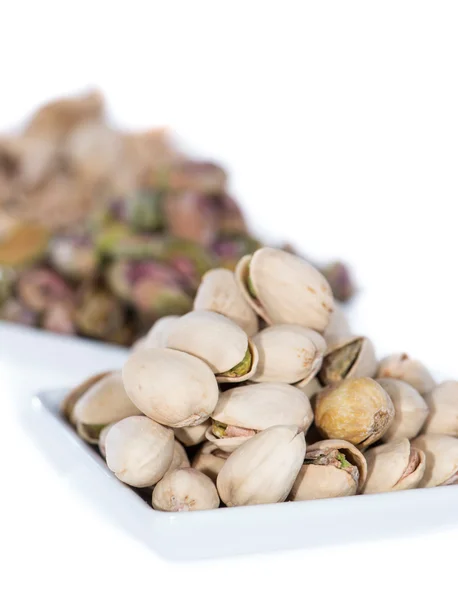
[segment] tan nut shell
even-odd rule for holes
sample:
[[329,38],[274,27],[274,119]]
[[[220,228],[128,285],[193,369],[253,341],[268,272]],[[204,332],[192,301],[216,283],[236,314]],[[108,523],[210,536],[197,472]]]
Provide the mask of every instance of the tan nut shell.
[[388,378],[401,379],[415,388],[423,396],[432,390],[436,385],[434,380],[428,370],[420,361],[410,358],[406,353],[401,354],[393,354],[386,357],[380,361],[377,373],[377,378]]
[[392,423],[394,416],[394,408],[391,399],[382,387],[375,381],[369,378],[361,378],[357,379],[347,379],[338,384],[326,387],[315,397],[315,422],[319,431],[324,437],[332,439],[344,439],[363,448],[369,446],[382,437]]
[[257,333],[252,339],[258,350],[259,358],[257,369],[251,380],[255,382],[270,382],[299,383],[300,386],[305,385],[314,377],[321,367],[324,350],[326,346],[323,338],[313,330],[296,325],[283,324],[270,326]]
[[164,476],[173,471],[182,468],[187,468],[191,467],[189,459],[185,450],[183,446],[176,439],[174,442],[174,446],[172,460],[170,465]]
[[425,425],[424,433],[434,433],[454,436],[458,438],[458,381],[449,380],[442,383],[436,387],[428,394],[424,397],[430,410],[430,413]]
[[[256,370],[258,359],[258,353],[244,331],[234,322],[222,315],[209,311],[193,311],[179,318],[168,336],[168,347],[193,355],[207,363],[217,376],[217,380],[221,382],[227,381],[232,382],[244,381],[250,378]],[[236,377],[229,377],[222,375],[240,363],[244,358],[248,348],[252,351],[252,364],[249,372],[242,376]]]
[[106,446],[105,448],[106,438],[109,431],[115,423],[113,423],[106,426],[102,429],[100,433],[98,442],[98,446],[100,453],[105,460],[106,458]]
[[194,304],[194,310],[203,310],[212,311],[224,315],[239,325],[245,331],[248,336],[254,335],[258,330],[258,319],[257,315],[246,300],[240,290],[238,286],[233,272],[227,269],[221,268],[208,270],[203,276],[195,297]]
[[306,446],[304,434],[291,426],[275,426],[260,432],[246,442],[231,455],[223,466],[217,478],[217,487],[221,498],[227,506],[237,506],[281,502],[285,500],[291,489],[300,469],[304,459]]
[[[328,282],[318,270],[301,258],[279,249],[261,248],[251,256],[247,255],[240,260],[236,268],[236,279],[245,298],[257,313],[269,324],[280,324],[285,323],[302,325],[320,332],[324,331],[328,325],[333,309],[333,299],[331,289]],[[257,294],[257,299],[253,299],[247,290],[246,282],[248,271]]]
[[209,442],[205,442],[194,458],[192,463],[192,467],[200,471],[209,477],[216,484],[217,476],[230,454],[222,451],[216,446]]
[[198,425],[194,426],[183,427],[174,429],[175,436],[183,445],[187,447],[194,446],[201,443],[205,441],[206,437],[205,436],[206,431],[210,424],[210,420],[208,419]]
[[428,415],[429,410],[425,401],[416,389],[404,381],[395,379],[384,378],[376,380],[385,390],[392,400],[395,410],[395,414],[393,422],[383,437],[383,442],[389,442],[405,438],[412,439],[418,435],[423,426]]
[[350,326],[343,308],[341,304],[338,301],[334,300],[334,309],[327,327],[323,335],[329,346],[336,341],[343,338],[347,338],[351,336],[351,331]]
[[419,487],[428,488],[442,485],[458,471],[458,438],[439,434],[424,434],[412,440],[412,446],[424,452],[426,456],[426,468],[424,476]]
[[149,348],[166,348],[167,346],[168,335],[180,317],[179,316],[169,315],[158,319],[151,328],[144,338],[144,347]]
[[359,470],[359,479],[358,484],[345,469],[339,469],[331,465],[325,465],[303,464],[289,496],[290,500],[295,501],[340,497],[354,495],[364,486],[367,475],[367,466],[365,457],[354,445],[343,440],[324,440],[307,447],[307,452],[319,449],[333,449],[344,450],[351,455],[352,461]]
[[121,481],[136,487],[147,487],[153,485],[162,478],[172,462],[174,450],[174,439],[172,431],[145,417],[139,416],[133,416],[122,420],[112,426],[107,435],[105,441],[106,461],[109,468]]
[[179,427],[200,424],[209,417],[217,403],[219,390],[216,380],[210,368],[201,360],[185,353],[169,349],[145,349],[131,354],[123,368],[123,378],[125,389],[134,404],[145,414],[159,423],[172,427]]
[[403,438],[395,441],[380,445],[367,451],[365,455],[367,462],[368,474],[366,484],[363,490],[364,494],[380,493],[387,492],[413,489],[419,486],[425,472],[426,461],[424,452],[419,449],[419,454],[420,462],[417,468],[410,474],[403,478],[402,477],[409,463],[411,450],[411,446],[408,438]]
[[74,407],[79,398],[83,395],[96,383],[112,372],[110,371],[103,371],[105,372],[98,373],[86,379],[68,393],[63,400],[61,406],[61,411],[65,417],[73,424],[75,424],[75,422],[72,415]]
[[[339,339],[335,339],[333,343],[329,345],[325,354],[325,358],[337,351],[354,342],[359,341],[361,345],[359,353],[356,359],[346,375],[345,379],[365,377],[373,377],[377,370],[377,361],[373,344],[367,337],[361,336],[352,336]],[[321,378],[321,371],[319,375],[320,380],[324,385],[334,383],[331,381],[323,381]]]
[[220,503],[217,491],[215,486],[211,479],[196,469],[187,468],[177,470],[165,475],[163,479],[155,486],[152,497],[152,506],[157,510],[171,512],[192,511],[212,509],[218,508]]

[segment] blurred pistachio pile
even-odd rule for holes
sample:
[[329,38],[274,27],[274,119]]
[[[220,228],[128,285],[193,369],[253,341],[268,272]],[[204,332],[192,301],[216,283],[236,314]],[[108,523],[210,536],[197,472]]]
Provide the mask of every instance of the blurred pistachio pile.
[[[164,130],[157,129],[138,133],[120,131],[109,124],[103,97],[96,91],[82,96],[56,100],[40,108],[18,134],[0,137],[0,319],[61,333],[78,335],[125,345],[129,345],[144,334],[159,317],[188,313],[202,276],[208,269],[220,266],[232,269],[241,257],[261,247],[261,242],[250,234],[238,203],[227,193],[227,173],[217,164],[196,161],[183,154],[172,144]],[[345,302],[353,295],[353,285],[345,264],[335,262],[320,269],[327,278],[337,299]]]

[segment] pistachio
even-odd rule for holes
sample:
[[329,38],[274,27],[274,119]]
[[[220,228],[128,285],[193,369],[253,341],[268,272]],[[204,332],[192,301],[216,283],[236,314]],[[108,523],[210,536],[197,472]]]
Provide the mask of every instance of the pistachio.
[[211,479],[198,470],[191,468],[185,468],[176,470],[165,475],[161,481],[155,486],[152,497],[152,504],[154,509],[169,512],[192,511],[214,509],[219,507],[220,501],[215,485]]
[[412,386],[422,395],[429,393],[435,386],[435,382],[431,375],[424,365],[420,361],[410,358],[406,353],[390,355],[381,360],[378,367],[377,378],[390,378],[399,379],[404,381]]
[[87,287],[82,293],[75,312],[75,322],[77,330],[84,335],[100,339],[109,339],[119,333],[123,329],[125,318],[121,305],[117,299],[104,289],[96,287]]
[[149,231],[153,231],[158,229],[163,225],[164,221],[163,207],[164,195],[161,191],[150,189],[140,189],[130,196],[126,204],[126,217],[129,224],[136,230]]
[[259,383],[250,385],[235,387],[221,393],[217,404],[212,414],[212,424],[209,428],[206,435],[207,439],[221,449],[227,452],[231,452],[244,443],[258,432],[276,425],[287,425],[296,426],[299,431],[307,431],[313,419],[313,413],[309,400],[302,391],[293,386],[283,383]]
[[355,295],[355,287],[350,275],[348,268],[344,263],[337,261],[328,265],[321,269],[321,273],[325,276],[331,287],[334,297],[341,302],[346,302]]
[[210,424],[210,418],[198,425],[178,428],[174,429],[175,436],[184,446],[189,447],[194,446],[201,443],[205,441],[206,437],[205,436],[207,430]]
[[395,410],[394,420],[382,439],[386,442],[396,441],[402,438],[412,439],[418,435],[424,424],[429,412],[428,406],[417,390],[407,383],[401,380],[385,378],[376,380],[383,387],[390,397],[393,403]]
[[415,438],[411,443],[413,447],[424,452],[426,456],[426,469],[422,480],[419,487],[426,488],[457,484],[458,482],[458,438],[439,434],[428,433]]
[[216,405],[218,398],[218,385],[210,368],[198,358],[176,350],[168,349],[144,349],[131,354],[123,368],[123,379],[126,392],[134,404],[145,414],[159,423],[172,427],[180,427],[200,424],[209,417]]
[[323,338],[316,332],[298,325],[283,324],[270,326],[262,330],[253,337],[253,342],[257,347],[259,355],[259,360],[256,372],[250,379],[256,382],[272,382],[299,383],[305,386],[316,374],[320,368],[324,351],[326,346]]
[[281,502],[285,500],[291,490],[303,462],[306,448],[304,434],[295,427],[291,426],[277,425],[261,432],[250,439],[232,453],[226,461],[217,477],[217,488],[222,501],[228,506],[237,506]]
[[364,485],[367,474],[366,460],[362,453],[352,444],[343,440],[324,440],[307,447],[304,463],[293,486],[289,499],[295,501],[308,500],[356,495]]
[[0,238],[0,266],[5,267],[18,268],[26,266],[38,261],[45,255],[50,235],[48,231],[40,225],[28,223],[20,224],[8,229],[7,233]]
[[190,462],[185,450],[183,446],[176,439],[174,442],[174,449],[173,454],[172,461],[169,467],[164,476],[178,469],[186,468],[190,468]]
[[393,404],[389,396],[377,382],[369,378],[346,379],[345,381],[327,387],[316,396],[315,420],[317,428],[325,438],[340,439],[348,441],[362,448],[366,448],[381,438],[388,429],[394,418],[394,409]]
[[167,348],[167,343],[168,335],[172,328],[179,318],[178,316],[172,315],[162,317],[157,320],[146,335],[144,339],[144,348]]
[[236,277],[241,290],[246,299],[257,313],[269,324],[295,324],[310,328],[322,333],[328,325],[333,309],[333,298],[329,284],[317,269],[304,260],[281,250],[269,248],[261,248],[252,255],[243,257],[239,262],[236,269]]
[[222,236],[212,244],[212,249],[217,258],[221,267],[234,271],[239,260],[244,256],[252,253],[262,247],[261,243],[255,238],[245,233],[233,233],[223,232]]
[[225,316],[209,311],[200,310],[191,312],[177,320],[169,334],[167,340],[168,347],[188,353],[199,358],[207,363],[216,375],[219,382],[237,382],[249,379],[254,373],[257,367],[258,359],[257,349],[251,342],[244,331],[240,327]]
[[324,388],[320,383],[317,376],[309,381],[305,386],[300,381],[295,387],[299,387],[308,398],[311,399],[320,391]]
[[106,460],[108,468],[123,482],[136,487],[147,487],[155,484],[164,476],[172,461],[174,450],[174,438],[171,430],[143,416],[130,416],[113,425],[106,436],[105,440]]
[[105,460],[106,458],[106,438],[109,431],[113,426],[116,423],[112,423],[102,428],[99,434],[98,445],[99,451],[101,455]]
[[257,316],[249,304],[245,299],[237,284],[234,274],[228,269],[219,268],[209,270],[202,278],[201,282],[196,294],[194,302],[194,310],[203,310],[212,311],[224,315],[240,326],[244,330],[248,336],[254,335],[258,330],[258,321]]
[[57,333],[70,335],[75,334],[75,329],[73,315],[74,310],[71,304],[64,302],[52,303],[48,308],[46,308],[42,316],[41,324],[43,329]]
[[60,302],[72,302],[73,296],[72,290],[58,274],[46,268],[34,268],[21,274],[17,283],[17,291],[19,299],[29,308],[34,311],[41,313],[53,303]]
[[341,304],[336,301],[334,303],[334,309],[327,327],[323,335],[329,347],[336,341],[345,338],[349,338],[351,334],[350,326],[343,308],[342,308]]
[[39,315],[14,298],[11,297],[3,301],[3,302],[0,306],[0,318],[6,321],[31,327],[37,325]]
[[368,338],[364,337],[356,337],[352,337],[343,339],[336,341],[327,349],[318,377],[323,386],[339,382],[345,379],[364,377],[373,377],[377,369],[377,364],[374,347]]
[[413,489],[419,486],[425,472],[426,461],[424,452],[412,446],[407,438],[403,438],[375,447],[367,451],[366,456],[368,471],[367,480],[363,490],[363,494],[368,494]]
[[449,380],[442,383],[434,388],[430,393],[425,396],[425,399],[430,411],[425,427],[424,432],[428,434],[432,433],[448,435],[458,437],[458,381]]
[[110,371],[103,371],[105,372],[98,373],[86,379],[68,393],[64,398],[61,404],[60,410],[67,420],[74,424],[76,423],[73,412],[76,404],[80,398],[98,382],[111,373]]
[[49,248],[49,259],[52,266],[61,274],[72,279],[83,279],[94,275],[98,265],[98,258],[94,248],[90,239],[85,236],[67,235],[56,236],[51,240]]
[[222,450],[210,442],[206,442],[202,446],[194,458],[192,463],[192,467],[200,471],[209,477],[216,484],[217,476],[230,454]]

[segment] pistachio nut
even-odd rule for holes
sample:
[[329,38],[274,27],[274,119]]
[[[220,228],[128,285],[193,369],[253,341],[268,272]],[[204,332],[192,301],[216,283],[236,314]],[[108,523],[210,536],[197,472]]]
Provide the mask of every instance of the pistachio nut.
[[255,382],[271,382],[300,383],[301,386],[307,384],[316,374],[320,369],[326,345],[323,338],[317,332],[299,325],[281,324],[283,325],[273,325],[258,332],[253,338],[253,342],[258,350],[259,360],[256,372],[250,379]]
[[311,399],[320,391],[324,388],[320,383],[317,376],[309,381],[305,386],[300,381],[295,387],[299,387],[308,398]]
[[202,278],[201,282],[196,294],[194,302],[194,310],[203,310],[212,311],[224,315],[240,326],[244,330],[248,336],[254,335],[258,330],[258,319],[256,314],[244,297],[238,286],[233,272],[227,269],[221,268],[208,270]]
[[73,298],[73,293],[71,289],[63,279],[56,273],[44,267],[37,267],[22,273],[19,278],[17,284],[17,291],[19,300],[26,306],[32,310],[41,313],[54,302],[72,302]]
[[104,371],[91,376],[72,389],[64,398],[61,404],[60,409],[65,418],[75,425],[76,422],[73,415],[74,408],[79,399],[98,382],[108,375],[112,373],[111,371]]
[[174,325],[167,338],[167,344],[169,348],[182,351],[197,357],[206,362],[215,374],[218,382],[235,382],[244,381],[252,377],[256,370],[258,362],[258,354],[257,349],[241,328],[225,316],[209,311],[200,310],[191,312],[179,318]]
[[189,447],[197,445],[205,441],[206,437],[205,436],[207,430],[210,424],[210,418],[198,425],[178,428],[177,427],[174,431],[175,436],[184,446]]
[[350,337],[351,333],[350,326],[343,308],[342,308],[341,304],[336,301],[334,303],[334,309],[327,327],[323,334],[326,341],[329,346],[336,341],[342,339]]
[[172,461],[165,475],[175,470],[183,468],[187,468],[191,467],[189,459],[185,450],[181,443],[176,440],[174,442],[174,449],[173,454]]
[[245,256],[238,263],[236,269],[236,277],[241,290],[246,299],[257,313],[269,324],[280,324],[285,323],[301,325],[322,332],[327,328],[333,309],[333,298],[329,284],[320,272],[307,262],[299,257],[278,249],[268,248],[261,248],[252,255]]
[[8,229],[6,233],[1,235],[0,244],[0,264],[4,267],[21,268],[37,262],[45,255],[49,241],[50,233],[44,228],[38,224],[26,223],[19,223]]
[[199,451],[195,456],[192,462],[192,467],[200,471],[209,477],[216,485],[216,481],[218,474],[222,468],[230,454],[222,450],[210,442],[206,442],[202,446]]
[[431,391],[436,385],[434,380],[430,373],[427,369],[420,361],[410,358],[408,354],[404,353],[400,354],[393,354],[388,356],[381,360],[378,366],[377,378],[392,378],[402,380],[414,387],[423,396]]
[[341,382],[327,387],[317,394],[315,401],[315,422],[319,431],[325,438],[342,439],[350,442],[362,448],[366,448],[381,438],[388,429],[394,418],[394,406],[388,394],[377,382],[369,378],[360,378],[356,379],[347,379]]
[[352,337],[336,340],[329,346],[323,360],[321,368],[318,375],[320,382],[324,386],[340,382],[345,379],[364,377],[373,377],[377,369],[377,362],[373,345],[368,338],[352,336]]
[[83,289],[75,311],[75,322],[77,330],[84,335],[100,339],[108,339],[122,329],[124,325],[125,319],[124,313],[120,303],[115,297],[103,288],[90,286]]
[[61,274],[66,277],[80,280],[94,275],[98,265],[98,258],[91,240],[86,236],[68,235],[54,236],[49,245],[49,259],[52,266]]
[[352,444],[343,440],[324,440],[307,447],[304,463],[293,486],[289,499],[295,501],[351,496],[357,494],[364,485],[367,474],[366,460],[363,454]]
[[222,235],[212,245],[212,250],[218,259],[218,263],[222,268],[226,268],[233,272],[236,268],[238,261],[244,256],[252,253],[262,247],[262,245],[259,240],[245,233],[236,233],[222,232]]
[[13,268],[0,264],[0,307],[8,299],[12,296],[13,292],[14,285],[17,278],[16,272]]
[[363,489],[364,494],[380,493],[412,489],[418,487],[425,473],[426,461],[424,452],[412,446],[407,438],[403,438],[369,449],[365,455],[367,462],[368,473],[366,483]]
[[458,381],[449,380],[442,383],[437,386],[429,393],[425,397],[425,399],[430,411],[425,426],[424,433],[432,433],[448,435],[458,437]]
[[39,315],[11,296],[0,304],[0,319],[13,323],[24,325],[31,327],[36,326],[38,323]]
[[164,204],[165,213],[168,230],[172,236],[208,246],[213,242],[217,233],[218,225],[218,211],[214,201],[214,197],[205,193],[188,190],[180,192],[167,194]]
[[355,293],[355,287],[348,268],[345,264],[339,261],[335,261],[327,265],[321,269],[321,273],[325,276],[331,287],[334,296],[338,301],[345,302],[352,298]]
[[134,404],[145,414],[159,423],[172,427],[181,427],[200,424],[210,416],[216,405],[219,391],[215,377],[207,364],[195,357],[180,351],[169,349],[153,349],[140,350],[130,355],[123,368],[123,380],[126,392]]
[[144,338],[144,348],[167,348],[167,343],[168,335],[172,328],[179,318],[178,316],[170,315],[159,318],[153,325]]
[[71,335],[75,334],[75,328],[73,316],[74,309],[71,304],[64,302],[59,302],[50,305],[43,313],[41,321],[41,325],[43,329],[56,333]]
[[99,436],[98,443],[98,448],[101,455],[105,460],[106,458],[106,446],[105,448],[106,438],[108,433],[115,423],[110,423],[112,424],[107,425],[101,429]]
[[160,482],[155,486],[152,497],[152,506],[157,510],[171,512],[192,511],[214,509],[219,507],[220,502],[217,490],[211,479],[198,470],[191,468],[182,468],[166,474]]
[[125,204],[127,222],[136,230],[147,231],[154,231],[160,228],[164,223],[163,205],[164,195],[162,191],[151,189],[138,189],[130,196]]
[[136,487],[147,487],[155,484],[164,476],[172,461],[174,450],[174,438],[171,430],[143,416],[130,416],[114,424],[108,432],[105,439],[106,462],[109,469],[123,482]]
[[429,433],[430,434],[424,434],[414,439],[411,443],[413,447],[425,453],[426,459],[426,467],[423,479],[421,481],[419,487],[426,488],[458,484],[458,438],[446,435]]
[[392,400],[395,410],[394,420],[382,439],[385,442],[391,442],[402,438],[413,439],[418,435],[425,422],[429,412],[428,406],[423,398],[416,389],[404,381],[395,379],[384,378],[376,380],[385,390]]
[[234,387],[220,394],[218,402],[212,414],[212,425],[208,428],[206,436],[208,440],[221,449],[227,452],[231,452],[244,443],[258,432],[276,425],[287,425],[296,426],[298,430],[306,432],[313,420],[313,413],[309,400],[301,390],[293,386],[283,383],[274,383],[270,382]]
[[285,500],[291,490],[304,460],[306,446],[304,434],[293,426],[278,425],[269,428],[255,435],[232,453],[226,461],[217,477],[217,488],[222,501],[228,506],[238,506],[281,502]]

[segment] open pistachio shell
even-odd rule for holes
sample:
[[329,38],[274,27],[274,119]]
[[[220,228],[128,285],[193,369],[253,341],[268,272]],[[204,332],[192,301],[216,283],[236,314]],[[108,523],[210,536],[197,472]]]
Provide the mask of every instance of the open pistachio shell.
[[424,424],[429,412],[428,406],[423,398],[416,389],[409,384],[401,380],[385,378],[376,380],[385,390],[392,400],[395,410],[395,415],[391,425],[383,437],[383,442],[390,442],[403,438],[412,439],[418,435]]
[[252,255],[245,256],[238,263],[236,269],[236,279],[245,298],[259,315],[269,324],[280,324],[285,323],[302,325],[320,332],[324,331],[328,325],[333,309],[333,298],[329,284],[320,272],[303,259],[282,250],[267,248],[261,248]]
[[327,385],[337,383],[345,379],[364,377],[373,377],[377,369],[377,362],[373,345],[369,339],[365,337],[354,336],[334,341],[328,348],[325,354],[318,377],[322,385]]
[[377,378],[392,378],[402,380],[414,387],[423,396],[432,390],[436,385],[433,378],[427,369],[420,361],[410,358],[407,353],[389,355],[381,360],[378,366]]
[[163,479],[155,486],[152,497],[152,504],[154,509],[169,512],[173,512],[205,510],[218,508],[220,503],[219,497],[215,485],[211,479],[198,470],[191,468],[185,468],[176,470],[165,475]]
[[257,347],[259,355],[259,360],[256,372],[250,379],[255,382],[271,382],[298,383],[305,385],[314,377],[320,368],[325,347],[324,339],[316,331],[297,325],[282,324],[284,325],[273,325],[262,330],[253,337],[253,342]]
[[61,405],[61,411],[65,418],[75,425],[75,420],[73,417],[73,410],[78,400],[93,386],[99,381],[111,373],[110,371],[104,371],[88,378],[70,391],[64,398]]
[[194,310],[203,310],[212,311],[224,315],[236,323],[245,331],[248,336],[254,335],[258,330],[258,319],[256,314],[241,292],[238,286],[233,272],[228,269],[220,268],[209,270],[203,277],[195,297],[194,304]]
[[424,452],[412,446],[407,437],[369,449],[365,454],[368,470],[367,480],[363,490],[364,494],[378,493],[413,489],[418,487],[425,473],[426,461]]
[[433,389],[430,393],[425,396],[426,403],[430,410],[428,418],[425,426],[424,433],[432,433],[448,435],[458,437],[458,381],[449,380],[442,383]]
[[132,353],[123,367],[123,381],[127,394],[134,404],[145,414],[159,423],[172,427],[180,427],[200,424],[209,417],[217,403],[219,390],[215,377],[206,363],[195,357],[180,351],[169,349],[145,349]]
[[167,343],[169,348],[186,352],[206,362],[216,375],[219,382],[237,382],[247,380],[255,373],[258,362],[258,355],[257,348],[253,345],[244,331],[234,322],[222,315],[209,311],[200,310],[191,312],[179,318],[174,324],[172,330],[168,332]]
[[422,435],[411,441],[412,446],[424,452],[426,456],[426,467],[423,479],[420,483],[419,487],[426,488],[456,484],[458,483],[458,438],[450,436],[430,433]]
[[355,495],[364,485],[367,475],[367,468],[365,456],[352,444],[343,440],[324,440],[307,447],[304,463],[294,484],[289,499],[295,501],[308,500]]
[[168,469],[165,474],[166,475],[171,472],[178,469],[183,468],[187,468],[191,467],[189,459],[185,450],[183,446],[176,439],[174,442],[174,448],[173,452],[172,461]]
[[217,476],[230,454],[225,452],[210,442],[205,442],[192,461],[192,467],[200,471],[209,477],[216,484]]
[[323,335],[328,345],[332,345],[336,341],[342,339],[351,337],[351,331],[349,323],[343,308],[341,304],[335,300],[334,303],[334,309],[327,327]]
[[194,446],[201,443],[206,440],[205,434],[210,424],[210,419],[209,419],[198,425],[186,427],[176,428],[174,431],[175,436],[184,446],[189,447]]
[[238,506],[281,502],[285,500],[291,490],[303,462],[306,448],[304,434],[295,427],[279,425],[260,432],[232,453],[226,461],[217,477],[217,487],[221,498],[227,506]]

